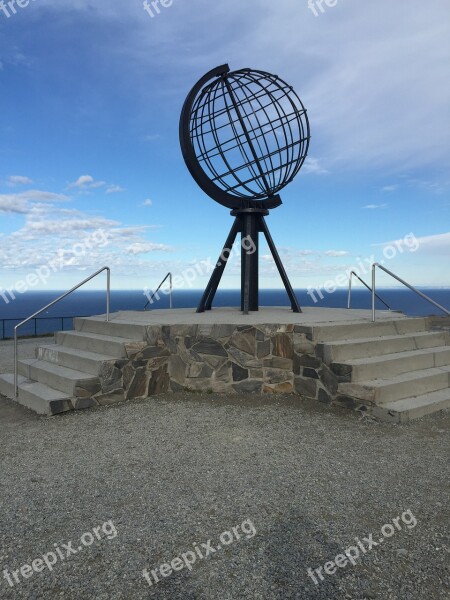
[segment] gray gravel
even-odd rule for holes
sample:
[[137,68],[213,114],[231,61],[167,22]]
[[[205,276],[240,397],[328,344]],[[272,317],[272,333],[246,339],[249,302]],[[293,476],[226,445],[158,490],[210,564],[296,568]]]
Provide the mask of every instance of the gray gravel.
[[[291,397],[255,398],[219,397],[215,395],[179,394],[49,418],[39,417],[9,401],[0,401],[1,436],[0,569],[12,571],[71,540],[77,549],[81,535],[111,518],[119,534],[113,540],[101,539],[54,566],[54,570],[36,573],[12,587],[0,576],[1,598],[60,599],[256,600],[329,599],[431,600],[450,597],[448,562],[448,498],[449,414],[435,415],[406,426],[385,425],[321,405],[313,405]],[[141,574],[144,568],[154,569],[210,538],[216,547],[220,534],[250,518],[257,532],[253,538],[236,541],[193,566],[192,573],[184,569],[150,587]],[[307,567],[319,567],[371,532],[378,541],[382,526],[409,509],[418,521],[410,530],[405,525],[351,566],[340,568],[317,586],[307,575]]]

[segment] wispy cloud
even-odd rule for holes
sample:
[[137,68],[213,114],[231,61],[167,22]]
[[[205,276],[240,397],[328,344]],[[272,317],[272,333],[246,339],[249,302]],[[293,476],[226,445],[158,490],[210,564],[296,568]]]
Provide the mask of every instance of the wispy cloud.
[[309,174],[327,174],[329,171],[324,168],[320,163],[320,161],[318,158],[310,157],[308,156],[305,161],[302,167],[302,173]]
[[167,245],[147,242],[138,242],[140,243],[135,243],[127,247],[125,250],[128,254],[136,255],[141,254],[145,254],[156,251],[161,252],[172,252],[173,248]]
[[15,198],[10,195],[0,195],[0,214],[26,214],[29,210],[27,204],[24,200]]
[[25,185],[29,185],[33,184],[33,180],[30,178],[26,176],[13,175],[8,177],[8,184],[12,186]]
[[118,185],[116,185],[112,184],[114,185],[109,185],[106,190],[107,195],[108,194],[124,192],[125,190],[125,189]]
[[101,181],[97,181],[90,175],[81,175],[77,180],[73,182],[68,185],[68,189],[74,189],[76,188],[80,190],[93,189],[99,188],[105,186],[107,182]]
[[145,135],[143,139],[147,142],[153,142],[162,139],[162,136],[159,134],[148,134],[150,135]]
[[390,193],[396,191],[399,187],[399,186],[395,184],[393,185],[388,185],[381,188],[381,191],[386,193]]
[[96,180],[93,176],[89,175],[81,175],[77,180],[69,184],[67,188],[69,190],[77,190],[81,192],[91,192],[97,189],[103,189],[106,194],[110,194],[124,192],[125,190],[122,186],[115,184],[109,184],[105,181],[100,180]]
[[10,213],[15,214],[27,214],[39,203],[53,203],[66,202],[70,199],[65,195],[52,192],[37,190],[27,190],[29,191],[11,194],[0,194],[0,211],[4,214]]
[[426,179],[412,178],[408,180],[408,184],[412,187],[418,188],[428,193],[430,192],[437,195],[441,195],[444,193],[449,191],[450,187],[450,181],[447,174],[444,178],[436,179],[437,180]]
[[333,257],[341,257],[348,256],[349,254],[349,252],[344,250],[329,250],[324,253],[326,256]]
[[448,233],[436,234],[417,238],[418,243],[420,252],[424,252],[430,254],[434,254],[440,257],[450,255],[450,232],[446,232]]
[[145,207],[149,207],[153,206],[153,201],[150,199],[145,199],[141,206]]
[[[64,194],[39,190],[32,190],[19,193],[0,195],[0,213],[23,215],[24,221],[20,228],[3,236],[0,251],[1,266],[4,271],[23,271],[44,264],[50,260],[59,252],[69,248],[84,238],[100,230],[106,233],[108,244],[104,247],[95,247],[83,256],[75,256],[67,263],[64,271],[69,274],[71,270],[95,269],[101,264],[107,264],[113,268],[117,274],[127,275],[131,274],[138,275],[145,271],[150,273],[156,266],[146,255],[151,254],[168,253],[174,250],[171,246],[148,239],[149,232],[161,226],[155,225],[136,225],[124,224],[120,221],[63,205],[71,199]],[[89,185],[94,182],[85,176],[76,181],[82,186]]]
[[384,203],[382,204],[369,204],[364,206],[363,209],[373,210],[380,209],[384,209],[388,207],[388,204]]

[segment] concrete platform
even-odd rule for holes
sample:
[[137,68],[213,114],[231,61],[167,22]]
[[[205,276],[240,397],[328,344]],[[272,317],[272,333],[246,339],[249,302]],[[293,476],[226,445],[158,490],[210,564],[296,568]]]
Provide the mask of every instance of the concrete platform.
[[[188,391],[194,392],[264,394],[291,393],[323,403],[336,403],[349,408],[370,412],[377,417],[396,422],[403,422],[450,406],[450,343],[448,330],[433,331],[427,318],[412,318],[392,311],[377,311],[377,321],[372,323],[371,310],[308,307],[301,313],[293,313],[289,307],[264,307],[245,316],[238,308],[218,308],[199,314],[193,309],[122,311],[112,314],[108,323],[104,315],[74,319],[74,331],[56,333],[56,344],[39,347],[35,359],[20,360],[19,402],[29,406],[36,401],[36,411],[49,414],[173,392]],[[12,387],[11,376],[0,376],[0,392],[11,397]]]
[[[111,321],[125,321],[130,323],[149,324],[156,323],[164,325],[187,324],[225,324],[246,325],[273,323],[286,324],[319,324],[348,322],[359,323],[372,323],[372,311],[370,310],[312,307],[302,308],[303,313],[295,313],[288,307],[260,307],[259,312],[252,312],[248,315],[244,315],[238,308],[225,308],[219,307],[203,313],[196,313],[195,309],[160,309],[145,311],[120,311],[111,315]],[[376,321],[396,320],[407,317],[401,313],[392,311],[377,311]]]

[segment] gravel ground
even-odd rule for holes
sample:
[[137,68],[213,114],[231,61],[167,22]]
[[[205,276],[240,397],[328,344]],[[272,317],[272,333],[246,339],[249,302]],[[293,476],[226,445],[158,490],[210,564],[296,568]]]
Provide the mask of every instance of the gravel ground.
[[[261,600],[328,599],[432,600],[450,597],[446,528],[448,524],[449,413],[435,415],[402,427],[361,420],[355,414],[289,397],[224,397],[186,393],[44,418],[6,400],[0,400],[1,439],[0,574],[7,568],[9,573],[58,548],[62,555],[50,570],[37,561],[38,573],[24,569],[25,577],[18,573],[19,582],[10,587],[3,573],[0,577],[0,598],[53,599]],[[222,548],[194,565],[191,572],[186,567],[149,586],[143,575],[143,569],[155,570],[187,551],[203,550],[207,540]],[[352,564],[340,568],[315,584],[306,569],[319,568],[356,543],[358,537],[367,551]],[[85,547],[79,542],[84,534],[101,525],[97,539],[84,535]],[[381,543],[368,551],[368,534]],[[76,552],[66,559],[69,540]],[[227,530],[238,541],[222,535]]]

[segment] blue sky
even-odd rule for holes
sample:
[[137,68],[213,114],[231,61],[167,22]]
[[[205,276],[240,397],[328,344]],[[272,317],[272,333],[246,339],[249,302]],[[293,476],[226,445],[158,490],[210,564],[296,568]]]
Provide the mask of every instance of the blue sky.
[[[450,134],[450,4],[446,1],[396,3],[385,1],[338,0],[336,5],[310,10],[307,0],[226,0],[175,0],[151,19],[140,0],[31,0],[28,6],[0,9],[0,288],[8,288],[63,255],[65,267],[55,269],[32,289],[66,289],[103,265],[111,266],[115,289],[153,287],[169,270],[178,275],[207,258],[216,259],[232,222],[228,211],[204,195],[191,178],[183,162],[178,141],[178,118],[186,93],[204,72],[227,61],[232,69],[248,67],[274,72],[294,86],[308,110],[312,136],[308,160],[297,177],[282,193],[283,205],[266,218],[294,287],[319,286],[365,261],[386,259],[386,266],[417,285],[450,286],[450,177],[449,172]],[[261,253],[261,287],[274,288],[282,286],[264,244]],[[239,286],[239,261],[235,258],[228,267],[221,286],[232,289]],[[97,231],[107,232],[108,243],[94,244]],[[204,287],[207,273],[195,280],[193,287]],[[408,235],[418,241],[418,245],[402,243]]]

